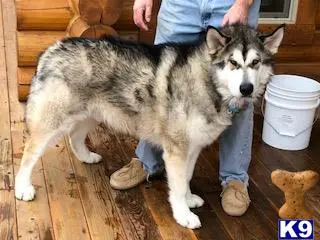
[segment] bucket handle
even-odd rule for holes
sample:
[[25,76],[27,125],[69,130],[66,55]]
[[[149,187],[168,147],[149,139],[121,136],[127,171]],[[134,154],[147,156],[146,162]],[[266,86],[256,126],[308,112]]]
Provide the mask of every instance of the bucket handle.
[[298,136],[303,133],[307,130],[313,127],[313,126],[316,122],[319,117],[319,111],[320,113],[319,107],[319,103],[320,101],[318,101],[318,108],[317,106],[315,117],[313,123],[309,126],[301,131],[295,134],[289,132],[285,132],[277,130],[265,117],[264,112],[264,107],[265,97],[262,98],[261,108],[261,112],[263,116],[265,122],[275,131],[279,134],[285,136],[291,137],[293,138]]

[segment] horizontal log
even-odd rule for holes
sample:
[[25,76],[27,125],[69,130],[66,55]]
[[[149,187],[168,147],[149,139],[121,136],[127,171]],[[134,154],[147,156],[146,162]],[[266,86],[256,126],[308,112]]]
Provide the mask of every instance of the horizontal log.
[[[111,25],[115,24],[118,20],[122,12],[123,4],[124,1],[122,0],[104,0],[103,10],[102,13],[101,22],[102,24]],[[132,8],[133,4],[132,6],[131,4],[131,10]]]
[[319,62],[320,60],[320,50],[319,45],[299,45],[295,46],[287,45],[283,45],[279,48],[279,52],[276,55],[276,62]]
[[66,35],[69,36],[73,37],[75,36],[79,37],[94,38],[99,38],[103,36],[108,35],[116,36],[118,35],[116,31],[112,28],[109,26],[99,24],[99,25],[90,26],[79,16],[75,16],[71,21],[66,32]]
[[69,8],[63,8],[59,9],[55,9],[29,10],[17,9],[17,29],[20,30],[60,30],[62,31],[66,29],[72,16],[72,14]]
[[[65,37],[65,32],[59,31],[17,31],[17,41],[18,63],[18,67],[29,67],[36,66],[39,54],[45,50],[48,46],[52,44],[57,40]],[[104,35],[109,32],[112,35],[116,35],[117,33],[109,27],[104,27],[100,28],[98,27],[96,28],[90,29],[84,32],[83,35],[85,37],[91,37],[95,34],[95,36]],[[120,31],[118,36],[128,39],[136,41],[138,40],[138,32],[130,31]]]
[[30,85],[31,83],[31,81],[35,73],[36,68],[34,67],[18,67],[17,70],[17,76],[18,84],[21,85]]
[[79,15],[89,25],[97,25],[99,24],[112,25],[118,20],[120,15],[122,11],[122,4],[123,0],[69,0],[69,4],[71,8],[75,15]]
[[[134,24],[133,17],[133,8],[134,0],[125,0],[124,2],[123,0],[122,10],[121,14],[118,20],[113,26],[116,30],[135,30],[139,28]],[[156,20],[156,16],[158,12],[156,8],[155,11],[152,12],[153,14],[152,20]],[[157,1],[154,2],[158,2],[158,0]]]
[[275,73],[278,74],[290,74],[299,75],[311,78],[320,82],[320,71],[319,73],[320,66],[320,62],[304,62],[300,63],[284,63],[276,64],[275,67]]
[[68,3],[68,0],[54,0],[56,1],[46,0],[33,1],[27,0],[16,0],[17,24],[17,29],[20,30],[65,30],[69,22],[73,15]]
[[27,101],[30,89],[30,85],[18,85],[18,97],[19,101],[23,102]]
[[27,10],[34,9],[42,10],[45,9],[49,9],[60,8],[69,7],[69,5],[68,0],[53,0],[55,1],[49,0],[16,0],[15,3],[17,9],[23,9]]
[[64,31],[17,31],[17,42],[18,62],[18,66],[36,66],[38,57],[40,53],[44,51],[48,46],[52,44],[57,40],[62,38],[66,35]]
[[108,36],[118,36],[118,33],[111,27],[103,25],[94,25],[96,26],[92,26],[84,31],[81,35],[81,37],[90,38],[100,38],[107,35]]
[[[71,6],[73,0],[59,0],[55,1],[47,0],[34,1],[26,0],[16,0],[17,22],[17,30],[65,30],[67,27],[74,14]],[[116,30],[133,30],[137,29],[133,21],[133,0],[125,0],[120,10],[118,9],[121,5],[115,5],[113,9],[110,7],[105,9],[101,8],[101,13],[89,21],[89,25],[94,22],[99,21],[107,25],[114,25]]]

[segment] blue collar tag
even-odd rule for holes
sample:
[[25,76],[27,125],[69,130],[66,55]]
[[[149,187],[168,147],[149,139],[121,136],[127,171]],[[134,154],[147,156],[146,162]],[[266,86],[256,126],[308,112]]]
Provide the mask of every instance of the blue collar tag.
[[241,111],[243,109],[241,109],[234,105],[229,105],[229,111],[232,113],[237,113]]

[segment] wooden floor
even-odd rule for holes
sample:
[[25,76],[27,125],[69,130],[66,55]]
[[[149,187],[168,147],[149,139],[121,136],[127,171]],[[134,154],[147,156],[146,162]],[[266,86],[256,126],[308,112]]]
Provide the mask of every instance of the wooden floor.
[[[318,123],[314,129],[310,146],[306,151],[290,152],[273,149],[261,142],[261,118],[257,115],[255,123],[253,158],[249,171],[251,180],[249,190],[252,202],[247,213],[241,217],[229,217],[222,211],[219,195],[221,191],[218,179],[218,161],[216,145],[204,150],[199,158],[191,188],[206,200],[206,204],[201,208],[193,210],[200,216],[203,228],[192,231],[181,227],[173,220],[167,199],[167,183],[163,180],[154,180],[151,185],[143,185],[127,191],[113,191],[108,183],[110,174],[128,162],[134,155],[135,140],[128,137],[114,135],[102,127],[91,133],[88,139],[88,145],[103,156],[103,163],[92,165],[82,164],[73,156],[65,139],[46,151],[34,170],[33,182],[37,190],[36,199],[32,202],[16,201],[14,197],[14,176],[18,169],[23,151],[25,135],[24,116],[24,105],[18,102],[16,84],[16,48],[14,4],[12,0],[0,0],[0,27],[0,163],[0,240],[9,239],[109,239],[185,239],[237,239],[277,239],[277,211],[283,201],[283,194],[270,182],[270,174],[272,170],[279,168],[295,171],[309,169],[320,171],[320,127]],[[307,196],[308,203],[316,215],[316,236],[320,239],[319,231],[320,201],[320,185],[318,184]]]

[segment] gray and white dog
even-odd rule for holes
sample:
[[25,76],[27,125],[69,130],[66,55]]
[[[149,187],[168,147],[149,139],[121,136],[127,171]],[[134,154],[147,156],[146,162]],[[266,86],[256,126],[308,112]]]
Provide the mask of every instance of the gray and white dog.
[[236,24],[219,29],[209,28],[203,41],[196,44],[167,44],[155,46],[134,43],[108,38],[97,40],[71,38],[58,41],[44,52],[39,60],[36,74],[33,79],[26,112],[26,119],[29,136],[25,147],[20,169],[16,177],[15,194],[16,198],[28,201],[35,197],[35,190],[31,183],[32,169],[49,144],[61,134],[68,133],[72,150],[79,160],[86,163],[96,163],[101,160],[101,156],[88,150],[85,144],[85,139],[89,130],[96,126],[97,122],[102,122],[118,131],[142,138],[162,147],[164,151],[163,158],[165,162],[170,192],[169,199],[174,217],[180,225],[190,228],[197,228],[201,226],[198,216],[191,212],[190,208],[202,206],[204,202],[199,196],[191,193],[189,185],[197,158],[202,148],[212,143],[231,124],[234,113],[231,109],[240,108],[245,101],[254,101],[264,92],[265,86],[272,74],[273,56],[277,51],[283,37],[284,29],[282,25],[269,35],[263,35],[246,25]]

